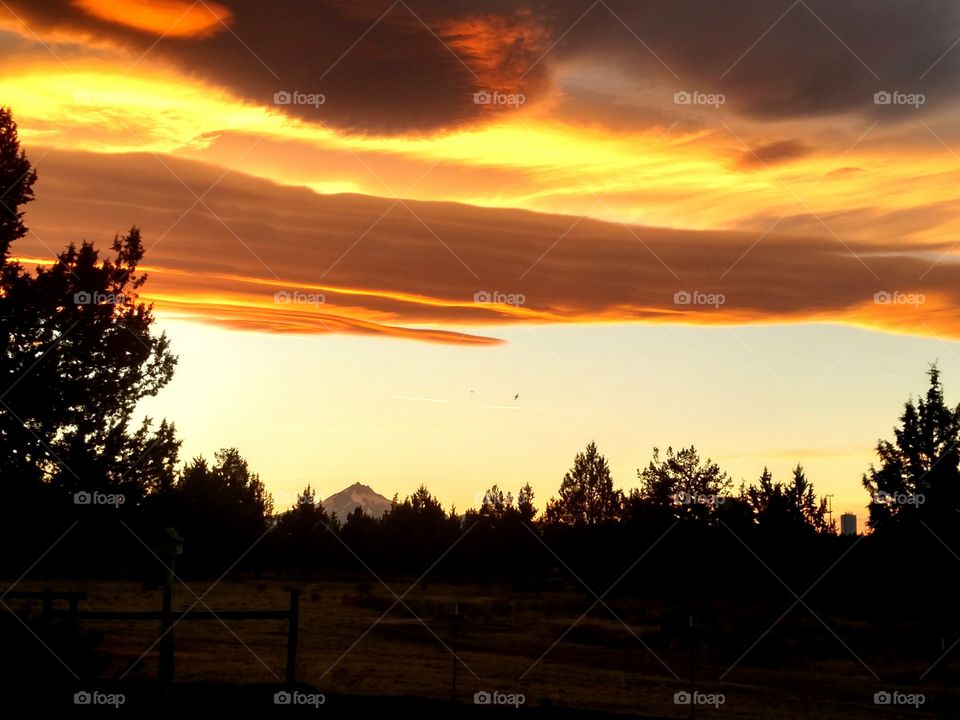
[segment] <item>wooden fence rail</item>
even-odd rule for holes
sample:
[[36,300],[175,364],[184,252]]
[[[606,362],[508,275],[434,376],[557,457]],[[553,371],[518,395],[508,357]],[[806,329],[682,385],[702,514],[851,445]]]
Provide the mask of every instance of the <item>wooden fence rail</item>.
[[[282,610],[233,610],[220,612],[206,611],[190,611],[180,614],[166,609],[159,611],[80,611],[79,602],[87,600],[87,592],[59,592],[48,590],[31,592],[23,591],[10,591],[3,597],[17,599],[38,599],[42,601],[42,623],[47,627],[53,617],[66,617],[70,626],[76,629],[80,620],[93,621],[160,621],[166,636],[172,635],[171,617],[178,621],[248,620],[286,620],[288,625],[286,677],[286,684],[295,684],[299,626],[299,590],[290,590],[289,607]],[[173,645],[171,636],[170,641],[161,645],[161,666],[170,668],[172,677],[173,657]],[[55,600],[67,600],[70,608],[62,611],[52,607]]]
[[[73,592],[55,591],[48,589],[40,591],[10,591],[3,594],[3,598],[20,599],[34,599],[41,600],[42,606],[41,621],[44,627],[48,627],[54,615],[66,614],[71,627],[76,628],[76,623],[79,611],[79,602],[87,599],[87,592]],[[69,611],[58,611],[53,608],[53,603],[58,600],[66,600],[69,604]]]

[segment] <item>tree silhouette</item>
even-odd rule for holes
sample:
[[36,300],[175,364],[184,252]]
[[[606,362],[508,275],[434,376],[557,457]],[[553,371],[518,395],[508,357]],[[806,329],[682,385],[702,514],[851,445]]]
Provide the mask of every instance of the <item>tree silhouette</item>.
[[922,518],[931,521],[955,521],[960,505],[960,405],[952,408],[946,404],[938,367],[933,363],[928,370],[930,385],[925,396],[915,401],[911,398],[906,402],[893,441],[879,440],[876,451],[880,460],[878,468],[873,465],[863,477],[863,486],[871,495],[869,525],[875,529],[918,521]]
[[196,457],[184,470],[177,487],[182,510],[176,526],[186,539],[185,558],[206,569],[236,560],[256,544],[266,534],[272,509],[272,499],[257,474],[251,471],[247,462],[235,448],[229,448],[215,452],[215,465],[211,466],[203,457]]
[[0,472],[9,490],[44,487],[69,491],[104,489],[125,494],[128,508],[145,494],[171,482],[179,446],[173,425],[163,421],[155,431],[149,417],[137,425],[133,415],[140,400],[155,394],[171,380],[176,362],[165,334],[154,335],[152,308],[137,301],[137,291],[148,278],[136,272],[144,251],[138,228],[114,239],[110,257],[101,259],[93,244],[69,245],[51,265],[29,272],[7,258],[10,244],[27,233],[21,207],[32,199],[35,174],[18,144],[16,128],[8,110],[0,110],[0,193],[5,193],[0,210],[0,248],[3,264],[0,276],[0,373]]
[[460,531],[459,521],[447,515],[440,502],[421,484],[413,494],[401,501],[395,496],[391,507],[381,518],[382,540],[390,549],[390,555],[397,567],[413,570],[423,570],[436,558],[437,548],[449,547]]
[[827,519],[827,498],[817,499],[813,485],[807,478],[802,464],[798,463],[793,470],[790,484],[785,488],[791,503],[791,508],[800,523],[817,532],[825,532],[834,530]]
[[36,179],[36,174],[19,143],[18,131],[9,108],[0,106],[0,265],[5,265],[8,258],[10,244],[25,235],[29,231],[23,222],[23,213],[22,206],[33,200],[33,185]]
[[607,459],[599,453],[595,442],[590,442],[584,451],[575,456],[574,465],[565,475],[559,490],[559,498],[549,502],[546,511],[546,519],[548,523],[574,526],[595,525],[618,519],[622,505],[622,494],[613,488],[613,483]]
[[304,572],[316,569],[324,560],[329,560],[331,541],[336,542],[330,531],[337,528],[336,520],[331,518],[317,499],[313,488],[308,484],[298,496],[294,506],[279,516],[274,534],[276,543],[281,555],[280,560],[288,566]]
[[675,451],[670,446],[662,459],[658,448],[654,448],[653,458],[645,469],[637,472],[640,482],[638,497],[652,504],[655,508],[676,518],[703,520],[714,518],[718,507],[726,498],[732,484],[726,473],[721,471],[718,465],[709,459],[701,461],[695,446]]
[[773,481],[770,471],[765,467],[758,484],[747,489],[746,494],[759,526],[779,532],[790,533],[810,531],[825,532],[831,529],[826,519],[826,499],[816,499],[814,487],[807,478],[802,465],[798,464],[793,470],[790,483],[785,484]]
[[352,512],[347,515],[340,530],[340,535],[346,545],[361,558],[383,557],[389,550],[380,542],[381,534],[381,527],[380,520],[365,513],[361,506],[357,506]]
[[757,484],[749,487],[746,492],[758,524],[761,527],[783,528],[791,524],[793,520],[790,508],[790,500],[782,483],[774,482],[771,473],[765,466]]
[[536,514],[537,510],[533,504],[534,496],[534,491],[528,482],[519,491],[517,497],[517,509],[522,519],[528,523],[532,522]]
[[486,491],[481,506],[479,513],[481,517],[489,517],[499,519],[514,511],[513,498],[509,492],[504,494],[496,484],[493,487]]

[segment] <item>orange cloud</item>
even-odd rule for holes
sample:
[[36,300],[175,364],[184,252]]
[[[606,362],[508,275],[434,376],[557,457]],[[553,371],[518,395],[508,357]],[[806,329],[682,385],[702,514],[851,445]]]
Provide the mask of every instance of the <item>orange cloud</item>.
[[524,78],[548,47],[552,32],[528,12],[518,11],[514,16],[494,15],[476,15],[444,21],[440,33],[453,51],[462,57],[477,77],[482,89],[511,93],[524,89]]
[[[33,232],[13,250],[23,256],[46,258],[72,240],[95,239],[102,248],[110,237],[136,223],[144,232],[150,278],[144,294],[160,311],[229,327],[270,332],[350,332],[443,342],[485,344],[497,341],[476,329],[511,323],[619,322],[715,324],[839,322],[895,332],[960,338],[960,266],[947,243],[916,248],[878,239],[843,242],[828,234],[780,235],[776,233],[680,230],[622,225],[595,220],[447,203],[405,201],[357,195],[325,196],[234,173],[221,178],[217,167],[167,158],[168,171],[147,155],[99,155],[50,151],[41,163],[38,197],[26,216]],[[188,188],[210,189],[200,205]]]
[[215,2],[190,2],[186,0],[71,0],[74,6],[99,19],[129,27],[159,36],[186,37],[208,37],[223,28],[223,24],[231,21],[231,12],[225,7]]
[[[243,102],[227,90],[189,79],[148,57],[127,75],[102,58],[75,60],[67,67],[51,58],[0,67],[0,96],[15,110],[24,143],[98,152],[149,151],[163,156],[176,154],[322,192],[353,192],[429,200],[444,199],[491,207],[511,207],[667,227],[750,229],[760,226],[788,231],[787,222],[806,220],[804,231],[824,232],[821,219],[842,237],[863,236],[865,228],[885,240],[903,236],[900,225],[911,222],[910,240],[946,241],[960,232],[960,210],[952,191],[960,180],[960,165],[945,145],[957,147],[956,128],[949,114],[911,131],[885,124],[826,134],[812,121],[771,130],[727,120],[712,129],[669,126],[621,130],[557,121],[540,105],[489,114],[494,121],[439,134],[393,136],[352,134],[323,125],[329,103],[320,107],[315,123],[296,120],[281,113],[271,104]],[[871,213],[896,214],[897,230],[889,223],[858,223]],[[916,209],[940,203],[938,212],[917,214]]]
[[188,295],[166,296],[147,292],[140,299],[152,303],[165,314],[183,319],[213,324],[230,329],[288,334],[345,333],[376,335],[432,342],[471,345],[494,345],[503,342],[498,339],[469,333],[425,327],[405,327],[363,320],[334,312],[313,312],[287,308],[264,302],[239,302],[235,299],[218,300],[205,297],[192,297]]

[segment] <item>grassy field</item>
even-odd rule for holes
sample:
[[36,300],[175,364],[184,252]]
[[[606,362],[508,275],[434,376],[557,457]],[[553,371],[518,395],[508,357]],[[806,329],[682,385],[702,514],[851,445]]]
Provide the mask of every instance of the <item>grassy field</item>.
[[[453,664],[453,609],[460,607],[458,700],[471,703],[475,692],[523,693],[526,706],[586,708],[647,717],[688,718],[690,708],[674,703],[674,693],[688,689],[691,660],[695,671],[694,688],[699,692],[725,695],[723,705],[697,707],[697,717],[738,718],[934,718],[933,703],[943,691],[934,682],[921,688],[905,684],[912,668],[896,664],[894,652],[879,682],[814,619],[804,624],[802,607],[791,614],[792,632],[816,633],[814,641],[832,650],[821,661],[791,660],[789,639],[776,630],[761,640],[750,654],[720,680],[725,671],[760,637],[760,631],[723,651],[703,647],[692,655],[688,647],[663,637],[659,619],[668,608],[632,603],[622,598],[609,603],[629,629],[600,604],[584,615],[595,600],[582,590],[561,585],[549,591],[514,591],[507,587],[433,583],[412,589],[401,604],[378,582],[289,582],[248,579],[224,581],[214,586],[202,600],[212,611],[284,609],[292,586],[301,589],[298,679],[330,695],[411,696],[436,699],[450,699]],[[286,624],[281,621],[232,621],[183,622],[175,627],[176,681],[267,685],[283,681],[286,655]],[[73,669],[106,680],[150,681],[158,676],[158,622],[83,621],[83,631],[95,634],[101,667]],[[161,593],[130,582],[24,582],[17,590],[81,590],[89,593],[82,610],[160,610]],[[927,701],[920,709],[876,707],[872,694],[884,689],[926,693]],[[174,610],[187,610],[197,599],[181,584],[174,591]],[[8,603],[25,617],[40,613],[38,601]],[[211,582],[189,582],[196,595],[204,595]],[[402,595],[410,585],[396,581],[394,591]]]

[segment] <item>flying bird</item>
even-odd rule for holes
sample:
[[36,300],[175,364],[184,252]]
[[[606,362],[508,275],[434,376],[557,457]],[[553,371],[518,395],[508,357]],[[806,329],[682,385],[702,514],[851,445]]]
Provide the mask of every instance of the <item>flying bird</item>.
[[517,400],[519,398],[519,394],[517,394],[519,393],[515,394],[514,399],[515,400]]

